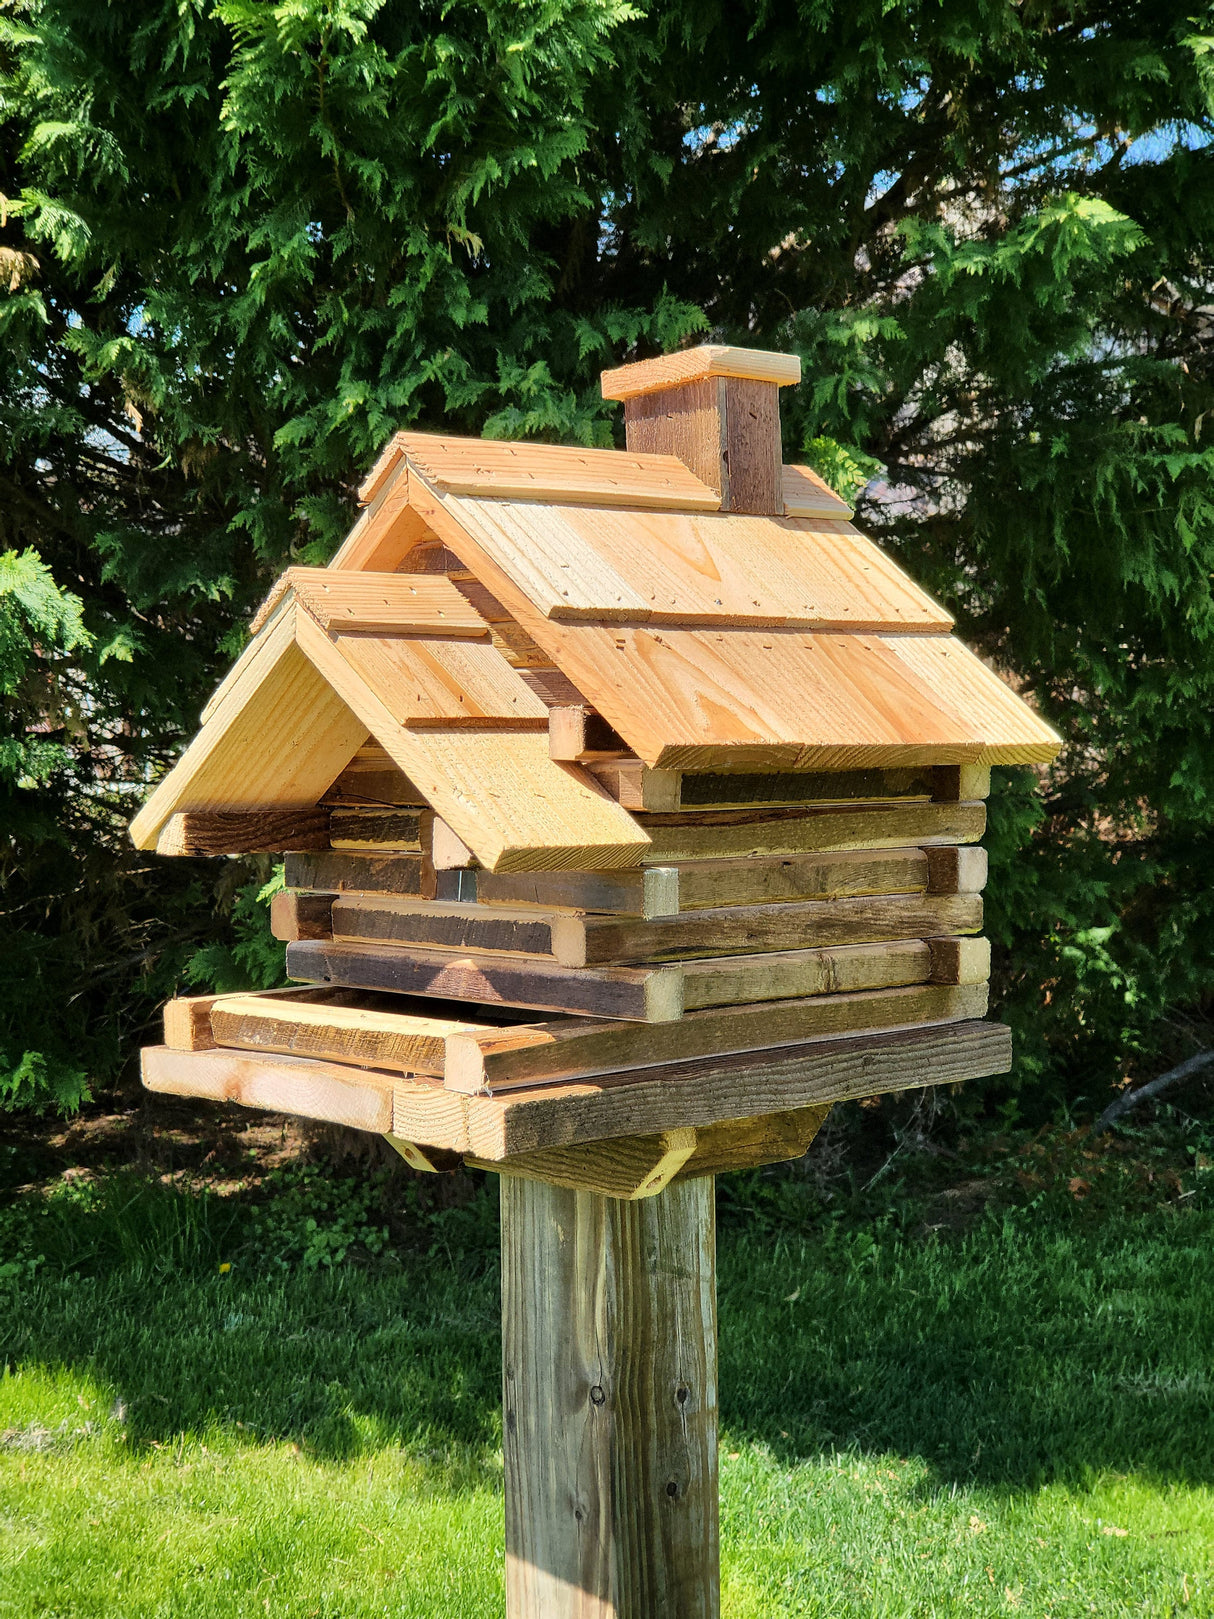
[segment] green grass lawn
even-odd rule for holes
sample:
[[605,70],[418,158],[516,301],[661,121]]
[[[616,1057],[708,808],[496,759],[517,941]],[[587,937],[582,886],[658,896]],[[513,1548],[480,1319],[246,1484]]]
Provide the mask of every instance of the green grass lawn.
[[[956,1218],[956,1202],[886,1187],[825,1206],[805,1180],[753,1177],[722,1187],[720,1250],[723,1584],[726,1616],[1214,1615],[1214,1204],[1198,1171],[1146,1197],[1085,1195],[1112,1160],[1078,1180],[1038,1173],[1020,1151],[1021,1177]],[[328,1207],[289,1173],[255,1222],[246,1197],[124,1173],[36,1188],[0,1214],[0,1619],[30,1616],[490,1616],[503,1609],[496,1228],[492,1182],[466,1206],[412,1216],[412,1240],[382,1243],[373,1205],[324,1174]]]

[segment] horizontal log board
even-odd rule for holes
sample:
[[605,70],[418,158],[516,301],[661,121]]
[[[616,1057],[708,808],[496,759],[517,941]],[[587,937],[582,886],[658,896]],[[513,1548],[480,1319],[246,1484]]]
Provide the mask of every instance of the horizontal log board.
[[449,1088],[470,1094],[578,1077],[589,1077],[749,1050],[756,1051],[810,1039],[982,1017],[989,1001],[986,985],[938,986],[928,984],[695,1011],[675,1022],[639,1027],[635,1023],[593,1024],[589,1019],[571,1019],[450,1038],[444,1079]]
[[648,918],[678,914],[680,874],[676,868],[652,867],[616,872],[575,872],[512,874],[469,872],[470,886],[469,898],[483,904],[571,911],[580,913],[623,914]]
[[[777,1001],[926,983],[960,981],[952,978],[946,980],[934,972],[931,945],[926,941],[910,941],[722,957],[682,963],[684,1011],[768,1001]],[[942,973],[955,967],[951,960],[941,960]]]
[[682,1016],[682,973],[679,967],[570,969],[554,964],[520,962],[517,958],[482,956],[473,958],[434,951],[371,946],[346,942],[306,941],[287,945],[287,975],[294,979],[467,1001],[483,1005],[510,1005],[659,1024]]
[[738,859],[850,849],[891,848],[909,844],[978,842],[986,829],[986,803],[976,802],[885,805],[851,808],[820,807],[808,810],[791,808],[636,816],[651,841],[641,863],[663,865],[703,859]]
[[443,1076],[447,1037],[457,1032],[478,1032],[479,1025],[469,1021],[320,1005],[276,1005],[255,995],[229,997],[216,1002],[210,1010],[211,1034],[216,1045],[295,1055],[403,1072],[428,1074],[439,1078]]
[[421,852],[422,817],[426,812],[407,808],[334,807],[330,813],[330,842],[333,849],[370,852],[378,850]]
[[957,877],[976,877],[978,868],[939,865],[940,884],[932,882],[928,851],[910,848],[875,851],[844,851],[819,855],[687,862],[671,867],[649,867],[633,872],[506,875],[474,872],[476,899],[482,903],[604,914],[635,915],[650,919],[713,908],[885,894],[970,891],[958,887]]
[[345,895],[332,902],[332,937],[364,943],[394,943],[438,949],[497,952],[548,957],[565,967],[623,965],[922,938],[981,931],[982,901],[979,895],[930,896],[911,894],[713,909],[662,919],[616,918],[423,901],[391,896]]
[[310,1059],[226,1050],[184,1051],[151,1046],[142,1052],[143,1084],[152,1091],[234,1103],[337,1122],[488,1160],[575,1143],[786,1113],[793,1109],[1007,1072],[1011,1065],[1011,1031],[998,1024],[968,1020],[950,1025],[822,1041],[655,1067],[638,1073],[516,1090],[504,1095],[458,1095],[431,1079],[379,1075]]
[[[527,1027],[516,1008],[502,1009],[495,1016],[489,1009],[402,996],[370,995],[363,991],[320,989],[190,998],[168,1003],[165,1019],[165,1044],[185,1049],[205,1049],[216,1045],[313,1057],[397,1071],[444,1075],[447,1037],[459,1034],[516,1034]],[[783,1000],[927,983],[932,978],[941,983],[933,947],[922,941],[690,964],[684,968],[684,995],[689,1008],[734,1004],[739,1000]]]
[[341,892],[346,890],[420,896],[423,892],[423,867],[421,855],[406,854],[361,855],[332,851],[305,854],[289,853],[285,856],[284,875],[287,889]]
[[[941,777],[931,766],[899,770],[805,771],[732,770],[699,772],[650,768],[634,757],[612,758],[588,755],[586,767],[607,792],[629,811],[667,812],[740,806],[767,807],[804,804],[945,799],[956,800],[952,777]],[[553,747],[553,757],[564,757],[559,743]]]
[[312,810],[268,810],[185,812],[170,817],[157,838],[157,853],[170,856],[218,856],[242,853],[277,853],[289,849],[322,849],[328,847],[330,834],[328,811],[320,808]]
[[930,767],[918,770],[861,770],[837,772],[806,772],[702,774],[682,773],[679,777],[679,806],[684,809],[707,808],[745,804],[792,805],[811,802],[864,801],[891,799],[931,799],[934,795],[934,780]]

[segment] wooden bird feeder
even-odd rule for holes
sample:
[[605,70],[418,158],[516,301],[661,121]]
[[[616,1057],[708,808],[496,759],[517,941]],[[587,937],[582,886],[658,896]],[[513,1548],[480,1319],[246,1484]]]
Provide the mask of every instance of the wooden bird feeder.
[[796,357],[710,345],[605,373],[603,395],[625,402],[628,449],[608,451],[397,433],[361,488],[361,517],[328,568],[288,568],[255,618],[249,644],[203,711],[199,733],[131,825],[138,847],[187,856],[283,851],[287,885],[272,914],[296,989],[172,1001],[162,1044],[142,1053],[148,1088],[284,1111],[384,1134],[419,1171],[469,1163],[501,1174],[507,1593],[509,1619],[705,1619],[718,1613],[714,1175],[802,1155],[833,1101],[1007,1071],[1011,1036],[985,1019],[990,948],[981,936],[989,766],[1050,760],[1059,737],[951,633],[953,620],[850,522],[851,512],[811,470],[781,463],[778,393],[801,375]]

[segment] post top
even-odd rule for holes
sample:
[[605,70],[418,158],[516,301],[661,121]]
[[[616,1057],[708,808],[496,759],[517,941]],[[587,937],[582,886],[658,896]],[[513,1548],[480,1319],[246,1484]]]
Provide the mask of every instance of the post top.
[[801,363],[798,355],[733,346],[708,344],[605,371],[601,375],[602,394],[605,399],[623,400],[716,376],[738,377],[771,383],[778,387],[798,383],[801,378]]

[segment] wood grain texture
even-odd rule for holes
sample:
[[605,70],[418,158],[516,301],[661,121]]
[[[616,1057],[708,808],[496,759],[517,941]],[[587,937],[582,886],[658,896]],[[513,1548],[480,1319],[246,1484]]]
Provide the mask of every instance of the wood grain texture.
[[930,847],[923,850],[928,872],[927,888],[929,893],[981,893],[985,887],[988,879],[989,864],[987,850],[979,845]]
[[927,860],[924,848],[893,848],[872,850],[848,849],[811,854],[691,861],[676,865],[678,910],[683,913],[724,906],[746,906],[886,894],[923,893],[927,884]]
[[218,999],[209,1010],[209,1025],[213,1044],[256,1052],[278,1053],[404,1072],[443,1075],[447,1037],[454,1033],[484,1030],[473,1021],[327,1004],[287,1003],[257,993]]
[[911,844],[978,842],[986,828],[986,809],[984,803],[890,805],[848,808],[783,809],[647,816],[640,822],[651,839],[645,862],[666,865],[701,860],[729,860],[888,848]]
[[857,945],[712,958],[682,963],[684,1004],[686,1012],[708,1007],[723,1007],[767,1001],[784,1001],[926,983],[985,980],[934,977],[932,953],[926,940],[906,940],[884,944]]
[[178,1051],[165,1047],[149,1047],[141,1052],[144,1087],[152,1091],[203,1098],[307,1117],[383,1134],[393,1130],[394,1092],[391,1077],[309,1059],[278,1057],[271,1061],[244,1052],[221,1048],[208,1051]]
[[306,811],[214,811],[172,815],[165,823],[156,842],[156,853],[169,856],[219,856],[242,853],[277,853],[289,850],[327,849],[329,841],[329,818],[327,810],[318,808]]
[[[846,524],[735,513],[624,512],[448,496],[443,505],[545,618],[566,623],[611,621],[632,625],[758,626],[824,630],[947,632],[953,620],[883,553]],[[559,657],[556,662],[601,713],[611,714]]]
[[[725,1055],[565,1083],[548,1083],[495,1095],[460,1095],[431,1078],[399,1075],[393,1083],[393,1133],[406,1140],[487,1159],[616,1136],[653,1133],[688,1126],[698,1129],[726,1120],[764,1116],[796,1108],[1006,1072],[1011,1065],[1011,1034],[1004,1026],[985,1022],[962,1023],[806,1042],[769,1051]],[[303,1114],[321,1105],[324,1093],[312,1084],[321,1075],[378,1095],[377,1077],[313,1059],[222,1050],[178,1051],[151,1046],[143,1052],[144,1083],[149,1089],[219,1101],[238,1100]]]
[[[651,866],[625,872],[544,873],[517,875],[477,873],[474,897],[483,904],[656,918],[726,906],[743,906],[883,894],[922,893],[927,887],[928,851],[917,847],[873,851],[849,850],[810,855],[694,861],[666,867]],[[935,891],[946,893],[978,890],[946,885]]]
[[306,926],[324,931],[275,934],[279,937],[329,937],[367,943],[393,943],[441,950],[502,953],[547,958],[569,968],[647,963],[911,939],[980,931],[983,913],[980,895],[878,896],[702,910],[662,919],[622,918],[522,908],[433,901],[401,896],[353,895],[299,903],[285,899],[280,911],[282,925]]
[[334,806],[330,812],[330,845],[333,850],[352,854],[395,853],[421,854],[422,820],[425,811],[406,806]]
[[499,1162],[466,1156],[467,1166],[607,1197],[635,1200],[657,1196],[683,1169],[695,1152],[697,1132],[687,1127],[649,1136],[635,1136],[517,1155]]
[[601,374],[601,388],[604,399],[627,400],[650,392],[694,382],[707,377],[742,377],[783,386],[794,385],[801,380],[801,361],[798,355],[728,345],[705,344],[607,370]]
[[[213,1048],[216,1043],[212,1028],[212,1014],[216,1006],[222,1006],[235,997],[231,995],[205,995],[172,998],[163,1008],[164,1045],[179,1050],[204,1050]],[[264,1004],[275,1007],[290,1003],[320,1002],[331,1003],[334,994],[340,997],[341,992],[331,992],[322,988],[295,986],[259,992]]]
[[394,763],[389,755],[376,743],[366,741],[330,786],[320,801],[325,804],[381,804],[425,807],[425,796]]
[[554,760],[569,762],[597,761],[614,757],[627,751],[624,741],[598,714],[581,704],[552,706],[549,712],[549,753]]
[[411,728],[462,725],[524,727],[547,732],[549,710],[489,641],[442,639],[436,634],[411,636],[343,633],[332,635],[333,645],[349,666],[374,691],[390,694],[393,707],[402,723]]
[[991,946],[988,938],[935,938],[927,941],[931,954],[931,982],[943,984],[986,984],[990,977],[991,963]]
[[710,1179],[687,1180],[651,1199],[627,1202],[508,1176],[501,1183],[504,1443],[508,1619],[717,1619],[719,1611],[715,1253],[713,1185]]
[[768,381],[737,377],[720,378],[723,450],[726,479],[721,509],[733,512],[783,517],[785,509],[778,386]]
[[836,898],[792,903],[712,908],[654,920],[552,914],[546,949],[564,966],[575,967],[738,955],[910,939],[980,931],[984,912],[980,895],[924,895],[912,894]]
[[637,864],[647,841],[630,817],[576,768],[557,764],[548,757],[546,732],[460,729],[438,733],[408,730],[393,711],[394,693],[380,690],[360,677],[321,631],[309,621],[300,625],[301,646],[386,752],[487,868],[504,870],[598,868]]
[[360,854],[337,851],[314,852],[287,853],[284,864],[284,877],[287,888],[335,893],[344,891],[398,894],[422,896],[422,863],[420,854],[402,853]]
[[398,946],[373,946],[348,942],[307,941],[287,946],[287,972],[292,978],[469,1002],[478,1005],[507,1005],[630,1020],[653,1026],[678,1018],[682,1011],[682,973],[678,967],[569,969],[539,961],[520,963],[518,958],[462,955]]
[[[746,1051],[759,1051],[804,1041],[877,1030],[971,1019],[985,1015],[988,996],[984,985],[960,986],[914,985],[863,992],[768,1002],[689,1012],[679,1021],[640,1028],[627,1023],[595,1025],[590,1019],[543,1023],[470,1035],[453,1035],[448,1043],[444,1081],[448,1088],[467,1094],[504,1091],[550,1081],[592,1077]],[[291,949],[310,950],[321,947],[302,945]]]
[[853,510],[810,468],[798,465],[785,465],[782,470],[782,486],[785,514],[789,516],[811,517],[847,521],[853,516]]
[[830,1103],[745,1119],[723,1121],[697,1130],[695,1149],[674,1178],[681,1180],[752,1168],[802,1157],[809,1148],[830,1111]]
[[406,575],[393,572],[339,571],[329,567],[288,567],[277,581],[249,627],[255,636],[289,592],[325,630],[391,633],[435,633],[445,638],[489,641],[489,626],[449,580],[441,576]]
[[250,810],[311,810],[366,737],[367,729],[295,645],[296,614],[293,609],[275,618],[238,680],[226,689],[180,760],[155,789],[131,823],[130,834],[137,848],[153,848],[166,821],[175,813]]
[[533,443],[495,441],[406,431],[395,436],[394,446],[415,474],[420,474],[434,488],[444,492],[523,499],[538,502],[576,500],[595,505],[643,508],[716,509],[718,498],[672,454],[642,455],[635,453]]
[[436,539],[412,504],[408,468],[396,448],[389,444],[369,482],[377,484],[355,525],[331,561],[333,571],[348,572],[370,571],[393,572],[411,550]]
[[292,890],[276,893],[271,900],[270,913],[271,932],[274,938],[287,942],[310,939],[329,939],[332,935],[332,911],[335,897],[331,894]]
[[475,873],[474,897],[481,904],[611,914],[624,914],[647,918],[674,915],[679,911],[679,874],[676,867],[650,867],[626,871],[517,874]]
[[467,952],[504,952],[555,959],[552,936],[554,913],[423,900],[396,896],[359,895],[340,898],[333,906],[332,931],[334,939],[374,943],[397,943],[426,948]]
[[727,506],[728,476],[724,441],[721,379],[706,376],[674,386],[653,390],[625,402],[625,427],[628,450],[644,454],[673,454]]

